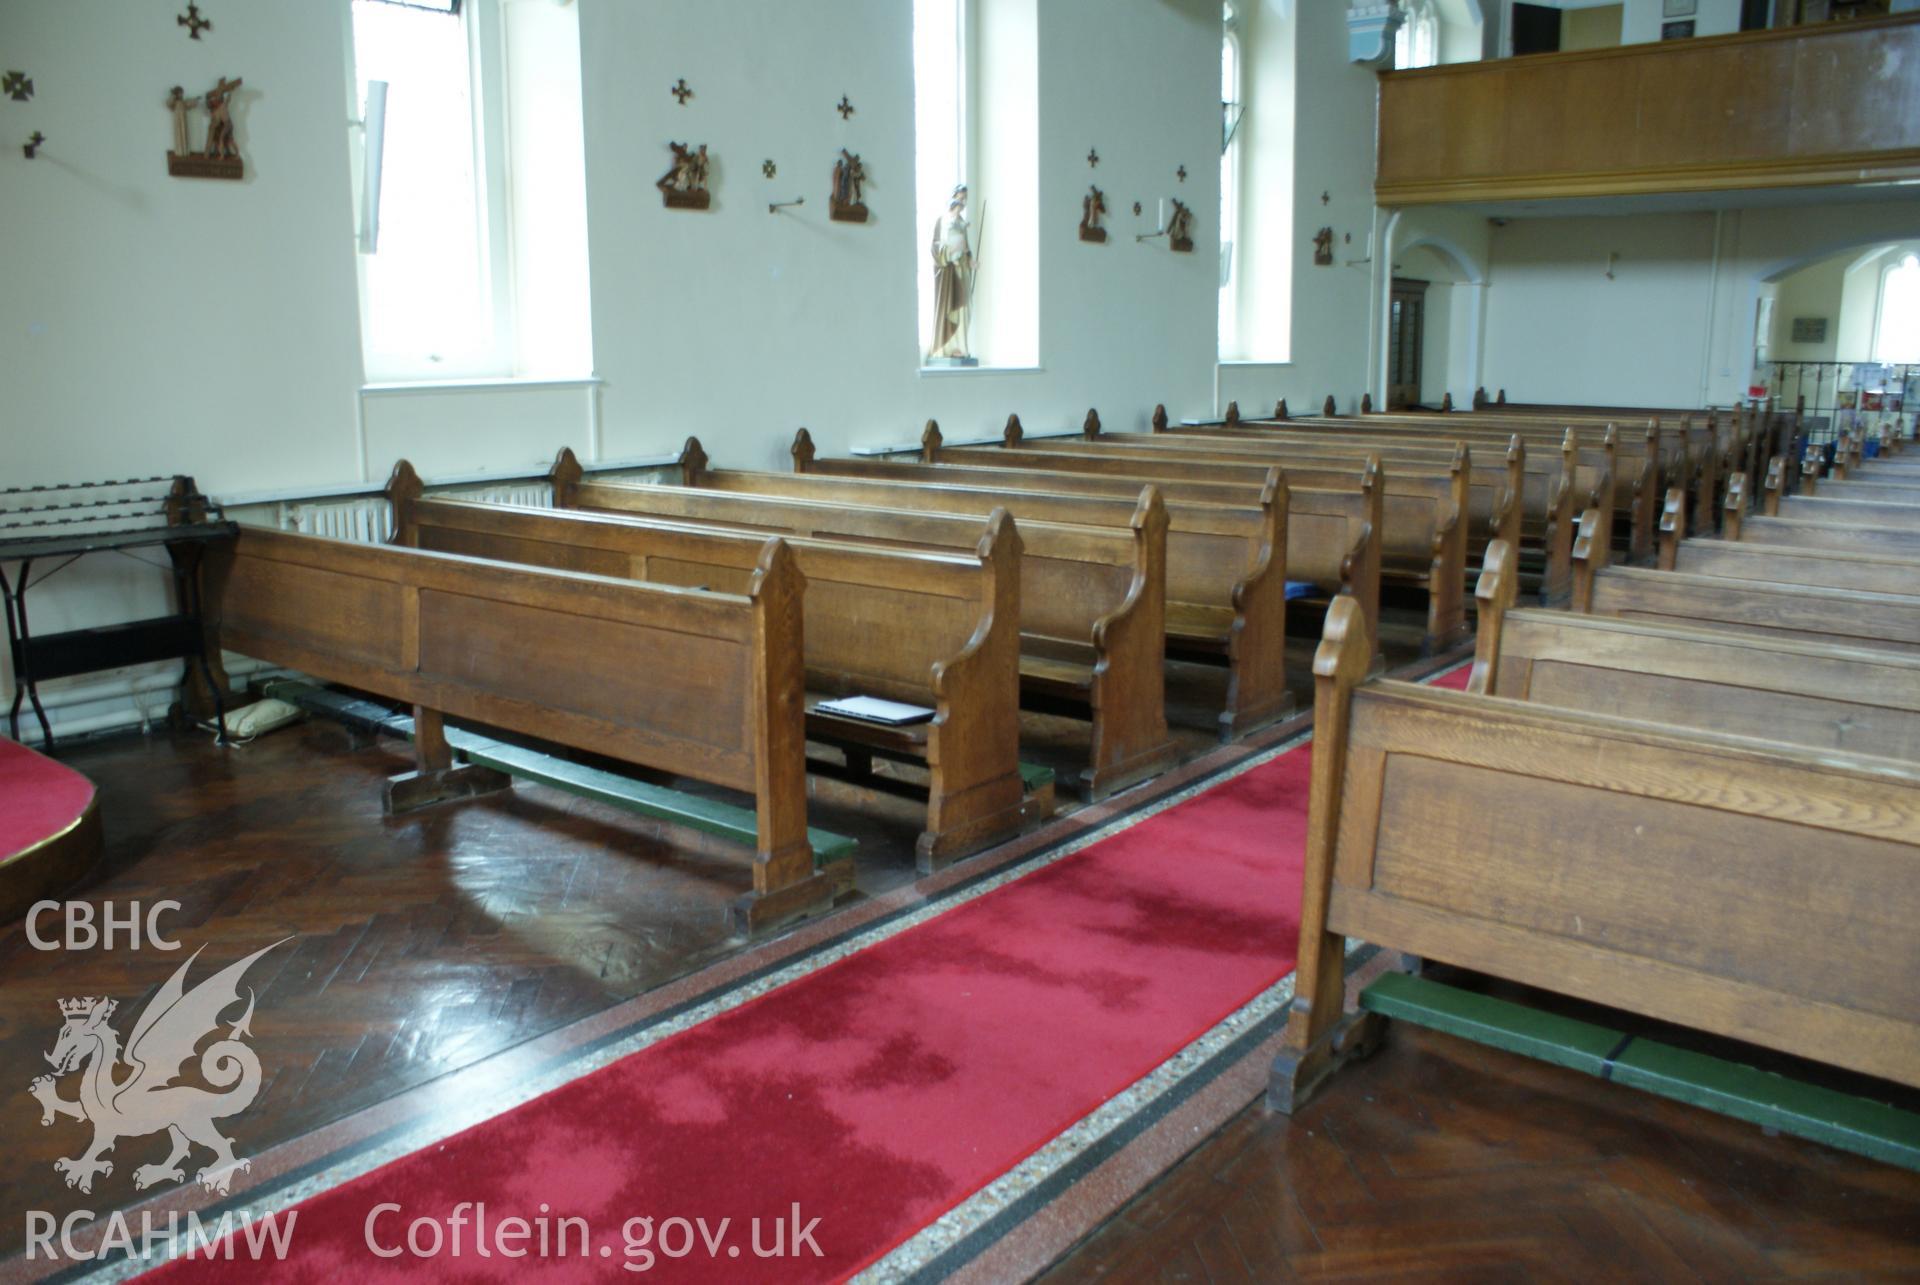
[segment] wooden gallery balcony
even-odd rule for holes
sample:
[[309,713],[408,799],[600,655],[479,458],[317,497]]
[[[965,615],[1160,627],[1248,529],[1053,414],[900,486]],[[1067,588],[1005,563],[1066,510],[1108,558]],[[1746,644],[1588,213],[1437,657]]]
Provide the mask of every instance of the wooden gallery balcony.
[[1377,202],[1392,205],[1920,181],[1920,14],[1866,22],[1829,24],[1381,73]]

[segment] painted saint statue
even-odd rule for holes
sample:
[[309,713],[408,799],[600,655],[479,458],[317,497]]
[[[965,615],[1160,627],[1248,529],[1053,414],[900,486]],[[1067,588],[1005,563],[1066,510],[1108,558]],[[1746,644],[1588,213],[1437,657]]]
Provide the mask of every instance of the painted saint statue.
[[962,184],[954,189],[947,213],[935,222],[931,246],[935,279],[935,306],[932,347],[928,355],[933,358],[968,358],[968,323],[973,283],[974,259],[966,210],[969,189]]

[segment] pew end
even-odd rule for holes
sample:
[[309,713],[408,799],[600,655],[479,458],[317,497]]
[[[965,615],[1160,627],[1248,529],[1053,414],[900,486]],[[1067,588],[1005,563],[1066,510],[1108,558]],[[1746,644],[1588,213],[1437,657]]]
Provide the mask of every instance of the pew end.
[[921,436],[921,461],[930,464],[940,462],[944,439],[936,420],[929,418]]
[[710,461],[697,436],[688,436],[676,463],[681,475],[681,485],[689,487],[701,486],[710,470]]
[[578,506],[579,489],[584,476],[584,469],[570,447],[562,447],[558,453],[548,476],[555,508],[574,508]]
[[1672,571],[1677,565],[1679,544],[1686,536],[1686,492],[1682,487],[1676,486],[1668,489],[1659,526],[1659,543],[1657,569]]
[[388,542],[397,545],[411,547],[416,545],[414,512],[416,504],[424,493],[424,484],[410,462],[403,458],[397,461],[390,475],[384,491],[388,503],[393,530]]
[[1499,651],[1506,612],[1514,606],[1518,595],[1518,572],[1516,550],[1504,541],[1496,540],[1487,549],[1475,592],[1477,612],[1475,656],[1466,690],[1475,694],[1489,694],[1492,689],[1499,661]]
[[1736,473],[1729,477],[1722,521],[1722,539],[1736,541],[1740,540],[1741,527],[1747,506],[1747,477],[1745,473]]
[[1303,875],[1304,888],[1293,1000],[1281,1047],[1271,1067],[1266,1100],[1271,1109],[1290,1115],[1306,1104],[1334,1071],[1347,1062],[1370,1054],[1378,1047],[1385,1025],[1376,1015],[1364,1010],[1345,1013],[1345,937],[1327,929],[1353,692],[1370,676],[1375,643],[1368,635],[1366,618],[1356,602],[1344,597],[1333,602],[1313,663],[1315,748],[1310,777],[1309,823]]
[[1572,610],[1584,614],[1593,611],[1594,580],[1597,574],[1608,565],[1610,549],[1603,536],[1603,521],[1599,509],[1589,508],[1581,516],[1572,552],[1573,580]]

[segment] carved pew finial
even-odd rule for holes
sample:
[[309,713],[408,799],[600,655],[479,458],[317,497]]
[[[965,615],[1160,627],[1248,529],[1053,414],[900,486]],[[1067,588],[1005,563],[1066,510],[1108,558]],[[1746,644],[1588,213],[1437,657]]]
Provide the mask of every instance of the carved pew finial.
[[1283,397],[1277,400],[1274,413],[1274,419],[1284,421],[1289,419],[1290,415],[1286,399]]
[[1089,440],[1097,440],[1102,432],[1102,425],[1096,409],[1090,407],[1083,420],[1082,431],[1083,436]]
[[1224,423],[1226,427],[1236,427],[1240,421],[1240,413],[1236,399],[1229,402],[1225,412]]
[[385,488],[385,494],[390,506],[393,529],[390,543],[417,548],[418,538],[415,515],[415,503],[424,492],[423,483],[410,462],[403,458],[395,464]]
[[1595,577],[1606,566],[1610,552],[1609,543],[1605,536],[1601,513],[1598,508],[1588,508],[1581,514],[1572,550],[1573,576],[1574,582],[1572,610],[1581,613],[1592,613]]
[[1685,535],[1686,513],[1686,489],[1682,486],[1674,486],[1667,491],[1659,524],[1659,542],[1656,566],[1662,570],[1673,570],[1677,565],[1677,548]]
[[1517,570],[1514,564],[1514,548],[1505,539],[1495,539],[1489,543],[1483,555],[1482,570],[1476,585],[1477,627],[1475,658],[1466,689],[1470,693],[1484,695],[1492,693],[1498,663],[1505,612],[1516,602],[1518,593]]
[[921,438],[921,462],[931,464],[940,462],[940,456],[943,445],[943,435],[935,419],[930,418],[926,423]]
[[1018,413],[1009,415],[1003,430],[1003,447],[1010,448],[1015,448],[1019,446],[1024,434]]
[[682,485],[689,486],[699,486],[704,475],[709,471],[709,458],[696,436],[688,436],[677,462],[681,471]]
[[1765,515],[1776,516],[1779,511],[1780,500],[1785,491],[1787,462],[1784,456],[1775,453],[1769,460],[1763,484],[1762,510]]
[[548,475],[554,506],[558,508],[577,508],[579,487],[585,471],[570,447],[562,447]]
[[1473,409],[1478,410],[1484,409],[1488,404],[1488,397],[1484,386],[1478,386],[1473,394],[1472,403]]
[[1507,394],[1505,388],[1500,388],[1497,393],[1496,404],[1501,405],[1507,404]]
[[1360,410],[1362,415],[1372,414],[1374,410],[1373,400],[1370,392],[1363,392],[1361,400]]
[[1162,433],[1167,431],[1169,426],[1169,418],[1163,402],[1155,406],[1150,423],[1151,432]]
[[1337,403],[1335,398],[1331,393],[1324,398],[1322,413],[1324,417],[1337,417]]
[[1450,390],[1443,393],[1441,408],[1442,413],[1450,413],[1454,411],[1454,405]]
[[811,473],[816,453],[815,447],[807,428],[801,426],[796,432],[790,451],[794,473]]

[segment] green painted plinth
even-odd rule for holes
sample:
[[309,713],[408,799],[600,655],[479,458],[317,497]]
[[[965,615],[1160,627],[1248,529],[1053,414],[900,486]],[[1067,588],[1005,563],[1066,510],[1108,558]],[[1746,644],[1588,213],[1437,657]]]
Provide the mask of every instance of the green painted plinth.
[[1405,974],[1389,972],[1367,987],[1359,998],[1364,1009],[1563,1066],[1793,1135],[1910,1169],[1920,1170],[1920,1114],[1723,1059],[1632,1036],[1627,1033]]
[[[752,810],[658,786],[450,726],[446,732],[449,745],[463,760],[642,815],[755,846],[758,825]],[[294,680],[274,680],[264,687],[268,695],[308,710],[345,721],[371,724],[411,740],[412,720],[365,701]],[[817,866],[850,856],[858,846],[853,838],[810,827],[807,833]]]

